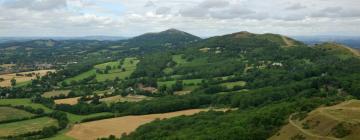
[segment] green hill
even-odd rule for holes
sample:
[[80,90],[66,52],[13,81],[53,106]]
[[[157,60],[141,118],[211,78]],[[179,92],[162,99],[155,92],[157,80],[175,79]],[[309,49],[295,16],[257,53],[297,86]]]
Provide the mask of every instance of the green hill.
[[327,53],[334,54],[340,56],[360,56],[360,52],[358,50],[350,48],[350,47],[340,44],[328,42],[327,43],[319,44],[321,45],[316,45],[315,48],[316,48],[323,51]]
[[200,40],[201,40],[201,38],[185,32],[175,29],[168,29],[168,30],[156,33],[147,33],[130,39],[124,42],[127,46],[140,47],[157,47],[161,46],[170,47],[180,47],[188,43],[194,42]]

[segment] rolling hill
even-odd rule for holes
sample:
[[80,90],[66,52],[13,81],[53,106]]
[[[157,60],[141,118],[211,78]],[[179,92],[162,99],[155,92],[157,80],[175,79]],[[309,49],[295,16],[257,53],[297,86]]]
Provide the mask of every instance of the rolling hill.
[[124,41],[127,46],[138,47],[157,47],[161,46],[172,47],[179,47],[183,46],[188,43],[195,42],[199,40],[201,40],[201,38],[185,32],[175,29],[169,29],[164,31],[156,33],[148,33],[132,38],[128,40]]

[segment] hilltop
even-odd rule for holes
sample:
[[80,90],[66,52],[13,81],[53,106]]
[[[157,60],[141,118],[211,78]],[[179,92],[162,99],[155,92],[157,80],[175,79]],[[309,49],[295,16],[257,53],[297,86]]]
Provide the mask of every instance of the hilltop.
[[334,54],[339,55],[347,55],[360,56],[360,51],[356,49],[351,48],[347,46],[341,44],[329,42],[325,42],[327,43],[323,43],[315,46],[315,48],[319,49],[325,52]]
[[175,29],[169,29],[167,30],[155,33],[146,33],[142,35],[134,37],[125,41],[125,45],[135,47],[157,47],[161,46],[170,47],[181,47],[187,44],[188,43],[195,42],[199,40],[201,40],[201,38],[183,31],[182,31]]

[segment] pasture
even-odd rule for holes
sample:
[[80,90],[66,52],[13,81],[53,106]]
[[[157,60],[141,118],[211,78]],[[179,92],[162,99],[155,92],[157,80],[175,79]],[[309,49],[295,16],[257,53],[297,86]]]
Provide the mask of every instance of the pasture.
[[123,97],[119,95],[115,96],[114,96],[100,99],[101,102],[109,103],[122,102],[136,102],[144,100],[148,100],[152,98],[150,97],[149,97],[141,95],[130,95]]
[[52,110],[48,108],[41,104],[31,102],[31,100],[29,99],[0,99],[0,105],[5,105],[18,106],[20,105],[29,106],[35,109],[39,108],[43,109],[46,113],[50,113]]
[[10,107],[0,107],[0,121],[14,120],[19,119],[26,118],[34,116],[34,114],[18,109]]
[[241,86],[241,87],[245,86],[246,82],[242,81],[235,81],[237,82],[232,82],[222,83],[221,85],[226,87],[230,89],[234,88],[236,86]]
[[[124,79],[130,76],[136,68],[136,66],[139,61],[137,58],[131,58],[125,58],[123,65],[119,69],[118,66],[120,65],[119,61],[116,61],[108,62],[96,65],[90,70],[86,72],[80,74],[74,77],[66,79],[65,82],[69,83],[72,81],[79,81],[84,79],[93,75],[96,75],[96,80],[98,81],[113,80],[117,77],[121,79]],[[110,66],[111,68],[112,69],[107,72],[109,73],[98,73],[95,71],[100,70],[102,71],[105,70],[107,66]],[[123,67],[125,71],[122,70]]]
[[[0,84],[1,87],[10,87],[11,85],[11,80],[14,79],[16,80],[16,83],[22,83],[26,82],[31,81],[31,80],[36,78],[36,75],[43,76],[47,74],[49,72],[55,72],[55,70],[39,70],[37,71],[33,71],[17,73],[4,74],[0,75],[0,78],[4,79],[4,81],[1,81]],[[30,75],[31,73],[31,77]]]
[[57,126],[57,120],[47,117],[40,117],[42,118],[38,118],[29,120],[15,122],[11,123],[1,124],[0,127],[0,137],[5,136],[13,135],[17,135],[24,134],[30,132],[38,131],[45,127],[53,126]]
[[63,95],[67,96],[69,94],[70,90],[55,90],[53,91],[46,92],[40,96],[43,96],[41,97],[49,98],[58,96]]
[[74,105],[78,103],[78,99],[81,97],[74,97],[72,98],[58,99],[54,100],[55,104],[65,104]]
[[[182,80],[185,87],[189,85],[190,87],[190,85],[193,86],[201,83],[203,79],[185,79],[187,80]],[[177,80],[171,80],[173,81],[167,81],[157,82],[158,86],[160,86],[167,85],[165,86],[170,87],[177,82],[175,81]]]

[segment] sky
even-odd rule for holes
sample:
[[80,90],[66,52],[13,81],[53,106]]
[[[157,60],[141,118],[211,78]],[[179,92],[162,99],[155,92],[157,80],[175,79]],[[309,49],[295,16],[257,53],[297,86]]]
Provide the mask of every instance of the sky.
[[242,31],[247,31],[255,33],[273,33],[296,36],[297,35],[309,36],[316,35],[332,35],[355,36],[360,35],[360,0],[245,0],[0,0],[0,36],[86,36],[95,35],[124,36],[129,37],[139,35],[148,32],[156,32],[172,28],[174,28],[188,32],[198,36],[205,37],[225,34]]

